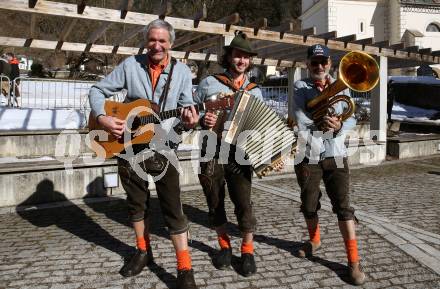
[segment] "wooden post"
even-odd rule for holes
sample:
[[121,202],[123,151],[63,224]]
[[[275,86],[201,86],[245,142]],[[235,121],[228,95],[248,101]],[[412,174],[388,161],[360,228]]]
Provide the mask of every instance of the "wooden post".
[[29,0],[28,3],[28,7],[30,8],[34,8],[38,0]]
[[380,79],[378,85],[372,90],[370,107],[371,113],[370,129],[373,135],[370,136],[378,142],[386,142],[387,118],[387,95],[388,73],[388,58],[380,55],[379,62],[380,67],[379,72]]
[[223,47],[229,45],[233,39],[233,36],[222,36],[224,37],[219,37],[218,43],[216,51],[217,51],[217,56],[218,54],[219,58],[223,55],[224,51],[223,52]]
[[288,124],[291,128],[292,127],[294,126],[296,122],[294,114],[294,100],[293,102],[294,96],[294,83],[299,80],[306,77],[306,75],[307,71],[304,69],[300,67],[290,67],[292,68],[288,68],[288,104],[287,102],[288,108]]

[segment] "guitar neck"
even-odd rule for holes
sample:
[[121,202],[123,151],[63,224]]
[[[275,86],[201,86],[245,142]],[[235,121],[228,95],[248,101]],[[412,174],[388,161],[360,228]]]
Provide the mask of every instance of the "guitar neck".
[[[142,124],[156,123],[160,123],[160,121],[168,119],[174,117],[180,117],[182,108],[178,108],[176,109],[170,110],[157,113],[158,114],[151,114],[147,116],[139,117],[141,121]],[[202,103],[203,104],[198,104],[194,105],[196,110],[199,111],[204,110],[204,104]]]

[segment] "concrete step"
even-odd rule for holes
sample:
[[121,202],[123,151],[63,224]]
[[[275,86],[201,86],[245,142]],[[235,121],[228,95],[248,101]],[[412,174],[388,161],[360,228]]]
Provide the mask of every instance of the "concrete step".
[[390,129],[395,132],[412,133],[416,133],[429,134],[431,133],[436,134],[440,134],[440,123],[434,122],[409,121],[393,121],[390,125]]
[[402,132],[392,137],[388,137],[387,152],[388,155],[394,158],[401,159],[433,155],[440,154],[440,134],[428,133],[412,133]]

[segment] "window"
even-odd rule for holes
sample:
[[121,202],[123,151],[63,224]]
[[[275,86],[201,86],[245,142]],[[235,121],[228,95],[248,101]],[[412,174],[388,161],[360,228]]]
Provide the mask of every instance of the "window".
[[440,32],[440,26],[438,24],[434,23],[431,23],[427,26],[426,31],[429,32]]
[[364,24],[362,21],[360,24],[360,31],[361,33],[364,32]]

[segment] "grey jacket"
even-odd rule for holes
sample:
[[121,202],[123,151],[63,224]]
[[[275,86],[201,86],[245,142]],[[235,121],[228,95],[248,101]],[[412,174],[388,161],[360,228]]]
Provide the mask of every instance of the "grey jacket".
[[[95,116],[105,114],[104,107],[104,100],[113,94],[123,89],[127,89],[127,96],[125,102],[129,102],[141,98],[146,99],[155,103],[158,103],[169,74],[171,65],[171,60],[160,76],[154,93],[152,87],[151,80],[149,76],[147,62],[148,58],[146,54],[128,57],[119,65],[103,80],[92,86],[89,96],[90,105]],[[169,110],[194,104],[192,93],[192,79],[190,69],[183,63],[177,61],[173,73],[169,91],[164,110]]]
[[[306,79],[295,82],[294,87],[294,112],[297,123],[298,123],[299,137],[303,137],[304,141],[307,140],[306,147],[299,147],[300,156],[302,153],[306,157],[313,160],[321,160],[330,157],[347,157],[347,149],[345,146],[345,139],[346,133],[354,128],[356,124],[355,116],[352,116],[343,122],[341,129],[335,137],[331,136],[330,137],[322,136],[312,120],[311,113],[306,109],[306,105],[309,100],[318,96],[320,92],[315,86],[313,80],[309,79]],[[333,106],[336,114],[342,113],[347,104],[339,102]],[[347,89],[339,93],[350,96],[350,91]],[[298,144],[306,144],[303,142],[299,141]],[[331,77],[332,84],[335,80]],[[313,152],[310,150],[313,146]]]

